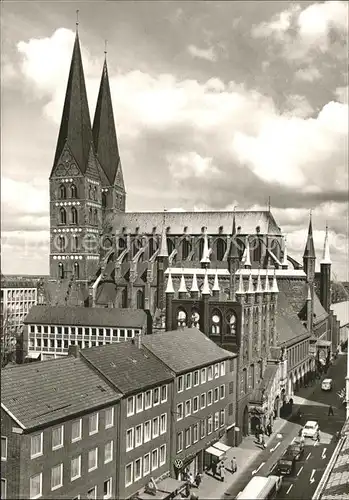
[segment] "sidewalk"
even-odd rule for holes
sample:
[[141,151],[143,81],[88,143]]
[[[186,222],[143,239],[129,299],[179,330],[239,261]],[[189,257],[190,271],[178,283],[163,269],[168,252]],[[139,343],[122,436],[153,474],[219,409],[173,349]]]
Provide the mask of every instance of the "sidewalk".
[[[192,491],[198,494],[199,499],[206,499],[211,500],[216,499],[225,498],[225,492],[242,476],[248,468],[257,458],[261,454],[263,450],[255,445],[255,435],[250,435],[243,439],[239,447],[233,447],[227,452],[225,464],[226,468],[225,480],[222,482],[218,479],[214,478],[209,474],[203,473],[202,482],[199,488]],[[292,415],[296,413],[300,405],[306,398],[312,394],[320,381],[319,379],[314,385],[306,388],[302,388],[297,395],[293,396],[293,406]],[[266,446],[281,431],[288,421],[282,418],[278,418],[274,422],[272,435],[266,439]],[[230,462],[233,457],[236,458],[238,469],[233,475],[230,471]]]

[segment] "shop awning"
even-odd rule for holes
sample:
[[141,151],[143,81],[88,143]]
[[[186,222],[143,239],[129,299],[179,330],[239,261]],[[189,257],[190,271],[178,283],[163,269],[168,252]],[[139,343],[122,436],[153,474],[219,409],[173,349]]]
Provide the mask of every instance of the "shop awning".
[[331,346],[331,341],[319,339],[316,344],[317,347],[326,347]]
[[219,458],[223,456],[225,452],[222,451],[218,449],[213,446],[211,446],[205,450],[208,453]]
[[221,451],[225,453],[230,450],[231,447],[228,446],[222,443],[218,442],[214,444],[213,443],[213,448],[214,447]]

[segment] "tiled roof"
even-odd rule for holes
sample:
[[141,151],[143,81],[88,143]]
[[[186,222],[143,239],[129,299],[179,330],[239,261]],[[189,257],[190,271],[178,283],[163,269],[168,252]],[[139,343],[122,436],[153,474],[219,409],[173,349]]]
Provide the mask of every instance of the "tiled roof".
[[[222,227],[222,234],[231,234],[234,216],[234,212],[230,211],[221,211],[219,212],[209,211],[203,212],[147,212],[119,213],[114,216],[114,226],[118,232],[124,227],[133,234],[137,233],[136,228],[138,228],[139,234],[152,234],[155,226],[155,234],[161,234],[164,217],[165,217],[165,225],[170,228],[169,235],[182,235],[187,227],[187,233],[201,235],[203,227],[207,227],[208,234],[220,234],[219,228]],[[281,234],[281,230],[277,225],[272,215],[269,211],[235,211],[237,227],[241,226],[241,234],[256,234],[256,227],[259,226],[261,234],[267,234],[272,235]]]
[[341,302],[333,304],[332,304],[331,308],[336,316],[340,323],[341,328],[342,327],[349,324],[349,300]]
[[99,308],[76,307],[56,306],[44,306],[41,305],[32,307],[24,321],[25,324],[69,325],[72,326],[94,326],[98,327],[139,328],[143,327],[146,323],[147,318],[146,313],[142,310],[137,309]]
[[[278,284],[279,290],[283,292],[287,298],[289,304],[297,315],[305,308],[308,294],[308,285],[305,279],[287,279],[286,277],[278,280]],[[318,297],[315,292],[314,297],[314,304],[313,311],[315,315],[314,320],[315,324],[322,320],[326,318],[328,314],[323,307]]]
[[253,392],[249,403],[261,403],[263,395],[267,396],[270,391],[270,387],[274,380],[278,370],[277,364],[267,365],[267,366],[264,372],[263,377],[258,386]]
[[168,368],[159,360],[145,349],[140,348],[131,341],[123,343],[113,344],[81,350],[81,355],[87,359],[90,363],[123,393],[127,394],[141,390],[145,388],[171,380],[173,376]]
[[282,344],[302,335],[307,334],[307,329],[303,325],[301,321],[290,303],[289,298],[283,291],[279,291],[277,305],[276,323],[276,327],[279,337],[279,344]]
[[349,469],[348,465],[349,461],[349,436],[347,436],[342,448],[335,462],[323,492],[321,496],[321,500],[349,500]]
[[114,304],[117,293],[117,288],[114,282],[103,282],[98,285],[97,289],[96,298],[96,303],[102,305],[110,303],[108,302],[113,302]]
[[20,365],[1,373],[1,402],[27,429],[47,424],[62,418],[66,418],[80,412],[92,411],[93,408],[117,401],[121,396],[80,359],[68,356],[63,358]]
[[218,346],[205,335],[195,328],[185,328],[182,330],[176,330],[147,336],[142,339],[143,345],[166,364],[174,372],[179,373],[202,366],[235,356],[236,355],[223,349]]

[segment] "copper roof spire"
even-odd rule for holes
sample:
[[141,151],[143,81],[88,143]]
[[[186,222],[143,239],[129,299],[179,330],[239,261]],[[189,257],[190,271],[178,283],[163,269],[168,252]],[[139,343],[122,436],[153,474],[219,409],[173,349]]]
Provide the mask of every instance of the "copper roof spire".
[[308,234],[306,246],[304,252],[303,257],[313,258],[317,257],[315,255],[315,251],[313,238],[312,219],[312,212],[310,209],[310,216],[309,221]]

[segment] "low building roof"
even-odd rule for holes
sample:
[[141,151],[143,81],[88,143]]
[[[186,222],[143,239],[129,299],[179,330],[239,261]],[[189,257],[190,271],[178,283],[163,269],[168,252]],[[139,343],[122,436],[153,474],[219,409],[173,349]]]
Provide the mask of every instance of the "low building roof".
[[147,350],[142,347],[139,347],[131,341],[113,344],[80,350],[81,355],[98,371],[124,394],[128,394],[139,391],[146,388],[164,383],[174,378],[173,375],[166,365]]
[[118,401],[121,395],[111,387],[83,361],[77,358],[68,356],[63,358],[18,365],[9,370],[1,371],[1,406],[13,415],[25,429],[45,426],[58,420],[72,418],[75,414],[91,412],[96,408]]
[[142,340],[143,345],[156,356],[160,359],[172,370],[177,374],[183,372],[236,356],[237,355],[218,346],[204,334],[196,328],[183,328],[185,329],[165,332],[146,336]]
[[336,303],[331,305],[331,308],[339,321],[341,327],[345,326],[349,324],[349,300],[345,301],[344,301]]
[[83,326],[131,328],[141,328],[146,324],[147,316],[144,310],[124,308],[126,309],[96,307],[96,308],[60,306],[46,306],[40,305],[38,306],[33,306],[24,320],[24,324],[37,324]]
[[276,327],[279,337],[279,345],[281,344],[288,343],[293,340],[301,336],[303,336],[309,333],[296,313],[290,302],[289,297],[281,290],[278,295],[277,309],[276,320]]
[[349,491],[348,487],[349,481],[349,470],[348,466],[349,450],[349,436],[347,436],[340,451],[338,456],[333,465],[333,468],[326,483],[320,499],[323,500],[349,500]]

